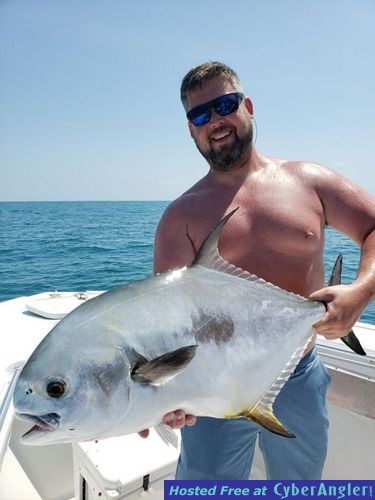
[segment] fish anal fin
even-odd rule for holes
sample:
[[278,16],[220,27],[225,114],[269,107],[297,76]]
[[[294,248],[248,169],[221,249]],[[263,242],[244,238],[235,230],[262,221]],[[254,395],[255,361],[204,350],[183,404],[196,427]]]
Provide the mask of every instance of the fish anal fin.
[[291,374],[295,369],[303,355],[306,347],[312,337],[312,334],[308,339],[297,348],[295,352],[279,375],[264,394],[260,400],[254,405],[243,410],[236,414],[227,415],[226,418],[246,418],[260,425],[271,432],[278,435],[290,438],[295,438],[295,435],[286,429],[282,423],[277,419],[273,412],[273,405],[277,396],[289,378]]
[[246,418],[260,425],[269,431],[275,434],[286,437],[291,438],[295,438],[295,435],[287,430],[281,422],[276,418],[274,414],[271,406],[268,407],[256,405],[256,406],[252,408],[248,408],[236,414],[227,415],[225,418]]
[[136,363],[132,368],[131,377],[134,382],[143,383],[141,384],[158,385],[163,384],[177,375],[186,368],[196,354],[197,345],[189,345],[164,354],[148,361]]
[[275,416],[273,412],[273,405],[277,396],[295,369],[304,354],[306,347],[312,338],[312,333],[296,350],[283,369],[268,389],[257,403],[236,414],[227,415],[225,418],[246,418],[262,426],[271,432],[283,436],[291,438],[295,437],[295,435],[287,430],[284,426]]
[[250,411],[249,417],[250,419],[264,427],[271,432],[285,437],[291,438],[295,438],[295,435],[286,429],[282,423],[277,419],[273,412],[271,407],[266,410],[255,407],[255,408]]

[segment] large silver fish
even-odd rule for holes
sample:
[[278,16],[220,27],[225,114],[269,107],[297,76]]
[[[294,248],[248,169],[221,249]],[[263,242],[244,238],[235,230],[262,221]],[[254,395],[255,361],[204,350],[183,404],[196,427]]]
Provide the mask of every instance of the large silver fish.
[[24,443],[38,445],[89,440],[131,433],[154,426],[165,439],[173,441],[170,429],[161,424],[163,415],[179,407],[194,415],[230,418],[247,417],[275,433],[291,437],[294,429],[287,430],[273,414],[272,405],[277,395],[297,365],[313,335],[312,326],[325,313],[325,306],[281,289],[226,262],[217,252],[218,235],[233,211],[217,225],[207,238],[191,266],[166,272],[112,290],[88,301],[64,318],[40,343],[22,370],[14,394],[14,406],[18,417],[30,421],[34,426],[22,438]]

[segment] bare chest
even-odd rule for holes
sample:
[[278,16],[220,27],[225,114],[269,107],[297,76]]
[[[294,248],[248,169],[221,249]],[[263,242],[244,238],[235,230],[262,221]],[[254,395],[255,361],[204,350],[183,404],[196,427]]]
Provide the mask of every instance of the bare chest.
[[[318,267],[321,273],[322,260],[324,213],[320,200],[313,192],[303,185],[286,180],[281,182],[261,182],[246,185],[229,200],[223,196],[205,197],[198,213],[204,214],[203,220],[193,220],[189,229],[195,248],[199,248],[209,230],[227,213],[233,209],[240,207],[224,228],[219,240],[219,251],[228,261],[279,285],[289,285],[290,279],[285,284],[283,276],[289,276],[293,273],[307,278],[307,274]],[[288,288],[300,292],[293,283]]]
[[278,246],[281,252],[292,253],[301,251],[305,248],[314,247],[321,239],[323,223],[323,212],[320,201],[302,188],[294,186],[277,186],[273,189],[254,190],[246,196],[242,192],[232,200],[231,207],[239,206],[238,217],[232,219],[232,225],[227,227],[227,232],[223,234],[223,249],[228,242],[228,247],[233,245],[233,238],[244,240],[248,249],[261,250]]

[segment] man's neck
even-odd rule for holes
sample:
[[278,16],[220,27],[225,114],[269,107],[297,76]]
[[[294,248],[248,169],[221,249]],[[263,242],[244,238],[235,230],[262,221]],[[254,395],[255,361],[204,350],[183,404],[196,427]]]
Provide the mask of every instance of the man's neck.
[[250,175],[261,170],[266,165],[266,158],[260,155],[253,146],[251,150],[245,158],[241,158],[229,171],[223,171],[217,170],[211,167],[208,173],[208,177],[211,181],[223,184],[234,184],[241,183]]

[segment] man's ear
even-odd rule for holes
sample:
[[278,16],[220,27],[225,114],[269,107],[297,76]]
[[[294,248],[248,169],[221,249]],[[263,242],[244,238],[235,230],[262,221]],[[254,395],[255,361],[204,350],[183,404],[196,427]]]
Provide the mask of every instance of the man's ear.
[[190,134],[191,137],[194,138],[193,131],[193,125],[189,120],[188,122],[188,126]]
[[253,104],[250,98],[249,97],[245,97],[244,103],[245,103],[246,108],[252,117],[254,114],[254,109]]

